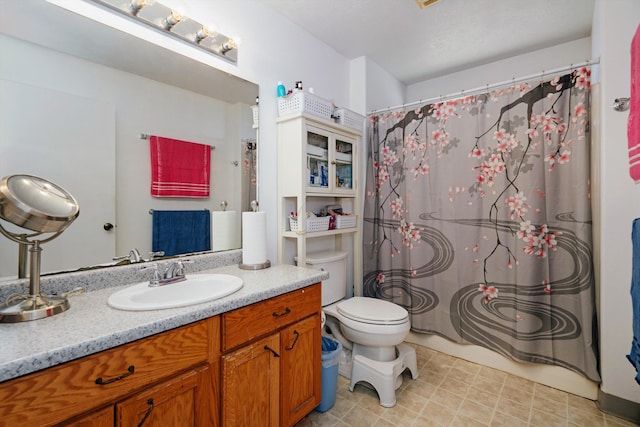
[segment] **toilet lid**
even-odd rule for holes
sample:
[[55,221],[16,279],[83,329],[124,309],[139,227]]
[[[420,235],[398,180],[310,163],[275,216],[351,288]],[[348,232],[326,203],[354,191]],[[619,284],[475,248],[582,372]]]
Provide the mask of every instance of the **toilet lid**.
[[378,299],[365,297],[354,297],[337,303],[337,311],[343,316],[355,321],[373,324],[398,324],[406,322],[408,318],[408,312],[402,307],[396,304],[386,301]]

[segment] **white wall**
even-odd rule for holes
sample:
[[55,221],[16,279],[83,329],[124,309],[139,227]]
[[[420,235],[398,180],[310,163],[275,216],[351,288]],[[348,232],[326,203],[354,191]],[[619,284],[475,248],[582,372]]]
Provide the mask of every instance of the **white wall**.
[[366,59],[366,110],[367,112],[383,108],[391,107],[403,104],[405,101],[404,97],[405,85],[399,82],[385,70],[371,60]]
[[628,112],[616,112],[611,108],[614,98],[630,96],[630,42],[640,21],[640,2],[636,0],[596,0],[593,35],[594,54],[600,56],[601,105],[600,130],[599,184],[594,182],[600,191],[599,209],[601,218],[600,231],[600,309],[599,313],[602,392],[635,402],[640,402],[640,386],[634,381],[635,371],[624,356],[629,353],[632,336],[632,309],[630,295],[632,246],[630,237],[632,220],[640,216],[640,188],[629,178],[626,127]]
[[573,63],[581,63],[591,58],[591,38],[585,38],[509,58],[414,84],[407,86],[405,98],[406,102],[415,102],[426,99],[457,93],[463,90],[468,90],[538,73],[544,71],[567,66]]

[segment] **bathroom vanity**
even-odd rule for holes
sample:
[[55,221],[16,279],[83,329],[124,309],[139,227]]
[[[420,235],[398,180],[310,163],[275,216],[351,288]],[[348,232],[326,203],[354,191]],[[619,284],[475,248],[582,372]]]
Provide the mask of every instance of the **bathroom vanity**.
[[321,397],[320,281],[326,279],[327,273],[280,264],[262,271],[245,271],[233,265],[214,269],[209,272],[236,275],[244,280],[244,287],[234,294],[208,303],[164,310],[133,312],[112,309],[106,305],[107,296],[124,286],[95,290],[70,298],[71,308],[63,314],[38,321],[0,326],[4,349],[0,350],[0,426],[30,425],[119,426],[142,425],[146,426],[293,425],[319,404]]

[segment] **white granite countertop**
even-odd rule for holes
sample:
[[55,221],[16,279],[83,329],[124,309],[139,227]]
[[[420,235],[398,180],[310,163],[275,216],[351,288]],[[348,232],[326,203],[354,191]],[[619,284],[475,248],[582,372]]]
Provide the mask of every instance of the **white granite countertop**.
[[113,292],[131,285],[101,289],[69,297],[70,309],[52,317],[26,322],[0,325],[0,381],[4,381],[149,336],[295,290],[328,279],[328,273],[322,271],[285,265],[276,265],[267,269],[254,271],[239,269],[237,264],[198,272],[228,274],[240,277],[244,282],[243,288],[231,295],[214,301],[184,307],[150,311],[125,311],[114,309],[107,305],[107,299]]

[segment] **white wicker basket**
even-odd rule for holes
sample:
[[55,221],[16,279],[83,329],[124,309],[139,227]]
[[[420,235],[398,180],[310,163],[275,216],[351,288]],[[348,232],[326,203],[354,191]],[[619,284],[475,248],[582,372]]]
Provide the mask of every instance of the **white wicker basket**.
[[333,111],[333,117],[337,123],[343,125],[360,132],[363,130],[365,117],[350,110],[342,108],[338,108]]
[[[329,228],[329,223],[330,219],[329,215],[324,217],[312,217],[306,218],[306,231],[308,232],[327,231]],[[299,225],[298,218],[289,218],[291,231],[299,231]]]
[[336,215],[336,228],[339,229],[349,228],[353,228],[357,226],[357,216],[355,215]]
[[292,114],[298,112],[307,113],[330,120],[334,109],[332,102],[319,97],[313,94],[301,91],[297,91],[288,96],[278,98],[278,113],[280,117]]

